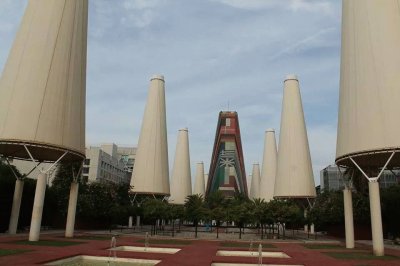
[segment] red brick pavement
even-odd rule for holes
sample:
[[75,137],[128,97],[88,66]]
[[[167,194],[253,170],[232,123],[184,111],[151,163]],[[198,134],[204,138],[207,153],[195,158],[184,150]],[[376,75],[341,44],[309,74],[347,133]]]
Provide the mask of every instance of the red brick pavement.
[[[0,249],[18,249],[33,250],[30,252],[0,257],[0,265],[13,265],[18,266],[41,265],[47,262],[71,256],[82,255],[109,256],[109,252],[110,240],[96,240],[76,239],[66,240],[60,234],[43,235],[40,239],[47,240],[70,241],[86,242],[78,245],[63,247],[56,247],[23,245],[12,243],[19,240],[26,240],[28,236],[0,236]],[[160,266],[168,266],[185,265],[192,266],[209,265],[213,262],[258,263],[255,258],[235,257],[228,257],[216,256],[217,250],[247,250],[242,248],[237,248],[221,247],[219,241],[193,240],[191,244],[187,245],[151,245],[161,247],[174,247],[183,249],[175,254],[162,254],[118,251],[117,256],[128,258],[154,259],[161,260]],[[307,249],[301,243],[273,243],[277,248],[266,250],[271,251],[283,251],[292,258],[283,259],[279,258],[263,258],[263,264],[276,264],[316,266],[357,266],[362,265],[385,266],[400,266],[400,260],[340,260],[332,258],[326,255],[320,250]],[[134,236],[117,237],[117,246],[128,245],[143,246],[143,243],[138,243],[139,238]],[[386,249],[386,254],[400,257],[400,250]],[[370,252],[370,247],[361,246],[357,247],[363,252]],[[340,252],[350,252],[342,249]]]

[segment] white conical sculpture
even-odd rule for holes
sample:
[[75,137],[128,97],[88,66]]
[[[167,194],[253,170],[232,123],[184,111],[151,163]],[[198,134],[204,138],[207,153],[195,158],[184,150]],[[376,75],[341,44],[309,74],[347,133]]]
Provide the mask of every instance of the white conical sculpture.
[[186,127],[185,129],[180,129],[178,135],[175,157],[172,174],[171,191],[171,196],[169,200],[171,204],[184,204],[187,196],[191,195],[192,193],[191,177],[190,162],[189,145],[188,130]]
[[[339,109],[337,138],[336,165],[358,169],[369,182],[369,190],[373,251],[376,256],[384,256],[384,246],[381,213],[379,185],[378,181],[384,170],[400,167],[400,126],[399,122],[400,106],[400,77],[399,73],[400,65],[400,53],[398,52],[400,44],[400,0],[371,0],[357,1],[343,0],[341,67]],[[351,184],[347,184],[344,193],[345,206],[346,233],[346,246],[354,246],[352,226]]]
[[316,196],[315,186],[313,174],[309,147],[303,109],[302,104],[297,76],[289,74],[284,82],[284,92],[282,108],[281,121],[278,156],[277,161],[277,169],[274,192],[274,197],[281,198],[312,198]]
[[167,134],[166,119],[166,113],[164,81],[164,77],[160,75],[156,75],[151,78],[148,98],[143,119],[141,131],[139,139],[135,163],[135,170],[131,180],[131,193],[157,195],[170,195],[168,156]]
[[251,186],[252,174],[248,174],[246,179],[247,185],[247,189],[248,191],[247,190],[249,197],[251,194],[250,195]]
[[[3,72],[0,82],[0,155],[7,157],[50,162],[67,161],[82,161],[85,156],[85,114],[87,29],[88,5],[87,0],[44,0],[38,1],[30,0],[28,4],[21,24]],[[41,169],[37,180],[29,236],[29,241],[38,241],[40,232],[47,179],[47,172],[53,168],[54,163],[49,169]],[[19,209],[18,202],[22,193],[22,184],[19,184],[15,196],[15,202],[10,224],[11,232],[17,227]],[[75,212],[68,211],[69,228],[73,230],[73,224],[72,217],[75,217]]]
[[264,151],[263,158],[263,162],[261,174],[260,186],[259,193],[259,197],[267,202],[273,199],[276,174],[277,156],[277,149],[275,135],[275,129],[268,129],[265,133]]
[[3,72],[0,82],[0,154],[17,158],[31,159],[22,144],[27,145],[32,156],[39,161],[56,161],[65,151],[69,152],[63,159],[75,160],[84,158],[85,152],[85,115],[86,69],[87,9],[87,1],[69,0],[54,1],[50,0],[42,1],[29,1],[27,8]]
[[205,194],[205,182],[204,167],[204,163],[202,162],[200,162],[196,164],[196,172],[195,183],[194,187],[193,194],[199,194],[204,196]]
[[253,164],[252,175],[250,193],[250,199],[254,199],[259,198],[260,179],[260,170],[259,163],[255,163]]

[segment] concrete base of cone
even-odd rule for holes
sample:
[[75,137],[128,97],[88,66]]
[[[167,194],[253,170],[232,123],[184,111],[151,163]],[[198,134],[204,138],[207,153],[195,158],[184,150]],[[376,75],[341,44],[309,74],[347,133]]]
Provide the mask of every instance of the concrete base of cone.
[[370,202],[371,222],[372,236],[373,248],[373,254],[376,256],[384,256],[384,246],[383,237],[382,220],[381,211],[380,198],[379,183],[376,181],[369,181],[369,194]]
[[79,185],[76,181],[71,183],[70,191],[69,204],[68,208],[67,221],[66,226],[65,237],[70,237],[71,239],[74,235],[74,230],[76,211],[78,195]]
[[23,180],[19,179],[17,179],[15,185],[12,208],[10,220],[9,225],[9,234],[16,234],[17,230],[19,216],[21,201],[23,192],[24,182]]
[[45,195],[46,187],[47,175],[43,173],[40,173],[37,180],[35,194],[33,207],[32,214],[30,230],[29,235],[29,241],[38,241],[39,239],[41,224]]
[[346,187],[343,191],[344,203],[345,224],[346,245],[346,248],[351,249],[355,248],[354,235],[354,226],[353,213],[352,198],[352,194],[351,189],[350,189]]

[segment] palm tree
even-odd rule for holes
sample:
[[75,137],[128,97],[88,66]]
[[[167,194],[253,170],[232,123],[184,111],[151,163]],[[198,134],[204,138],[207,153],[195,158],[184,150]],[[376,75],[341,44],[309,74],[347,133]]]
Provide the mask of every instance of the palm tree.
[[184,206],[187,219],[193,222],[193,224],[195,227],[195,238],[197,238],[198,225],[199,221],[205,217],[206,210],[204,206],[204,199],[202,195],[197,194],[195,195],[190,195],[186,198]]

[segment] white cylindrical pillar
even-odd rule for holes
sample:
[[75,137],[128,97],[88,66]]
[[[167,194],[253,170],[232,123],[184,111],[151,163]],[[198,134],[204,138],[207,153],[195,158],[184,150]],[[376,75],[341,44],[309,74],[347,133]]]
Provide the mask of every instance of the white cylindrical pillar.
[[129,216],[128,227],[128,228],[132,228],[133,226],[133,216]]
[[375,256],[384,256],[384,248],[383,235],[382,222],[381,211],[380,198],[379,183],[376,181],[369,181],[369,194],[370,202],[371,222],[372,236],[373,248],[373,252]]
[[9,225],[9,234],[16,234],[17,230],[18,224],[19,215],[21,202],[23,191],[24,184],[24,180],[22,179],[17,179],[15,185],[12,208],[10,220]]
[[352,193],[351,189],[346,186],[343,191],[344,203],[345,224],[346,247],[346,248],[351,249],[355,248],[354,235],[354,227],[353,212],[352,197]]
[[47,175],[44,173],[40,173],[38,176],[36,186],[34,201],[32,213],[31,223],[29,237],[29,241],[38,241],[40,232],[41,224],[45,195],[46,187]]
[[136,216],[136,227],[139,227],[140,225],[140,216]]
[[[305,224],[304,227],[304,233],[308,233],[309,227],[308,229],[308,224]],[[307,218],[307,209],[304,209],[304,218]]]
[[315,233],[314,227],[315,228],[314,224],[311,224],[310,227],[310,233],[313,234]]
[[74,227],[75,223],[76,211],[78,197],[79,183],[77,182],[73,182],[71,183],[69,201],[67,219],[66,226],[65,237],[71,237],[71,239],[74,235]]

